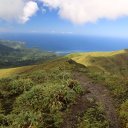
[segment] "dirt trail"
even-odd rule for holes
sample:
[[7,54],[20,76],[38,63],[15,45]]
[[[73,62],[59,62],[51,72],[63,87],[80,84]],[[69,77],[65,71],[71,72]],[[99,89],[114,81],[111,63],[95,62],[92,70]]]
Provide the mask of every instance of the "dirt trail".
[[85,111],[89,106],[89,103],[87,99],[85,94],[83,94],[83,95],[77,98],[76,103],[72,105],[70,109],[71,111],[65,114],[64,121],[60,128],[76,128],[76,127],[78,120],[79,117],[82,117]]
[[98,103],[99,102],[102,105],[106,114],[106,118],[110,121],[110,128],[120,128],[118,119],[115,109],[114,105],[113,100],[111,97],[109,90],[105,89],[107,88],[101,85],[92,83],[85,75],[81,73],[75,72],[74,75],[74,79],[78,80],[84,88],[89,90],[90,92],[90,94],[85,94],[76,101],[78,103],[74,105],[73,105],[71,109],[71,111],[64,119],[64,123],[63,123],[61,128],[76,128],[77,120],[78,120],[78,116],[82,116],[82,115],[87,108],[87,103],[86,99],[89,98],[90,98],[94,97]]

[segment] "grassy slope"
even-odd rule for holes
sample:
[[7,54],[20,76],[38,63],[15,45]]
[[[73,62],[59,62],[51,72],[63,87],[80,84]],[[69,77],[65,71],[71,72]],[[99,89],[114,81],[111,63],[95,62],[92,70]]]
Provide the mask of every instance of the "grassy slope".
[[117,73],[121,75],[128,75],[127,69],[128,67],[128,51],[126,50],[120,50],[122,51],[106,52],[96,52],[84,53],[72,54],[67,57],[69,57],[76,62],[84,65],[89,68],[94,72],[100,71],[108,73]]
[[34,65],[30,66],[26,66],[14,68],[4,69],[0,69],[0,78],[3,78],[13,76],[17,74],[22,74],[20,73],[26,72],[30,70],[36,66]]
[[87,75],[96,81],[101,83],[109,88],[114,97],[117,102],[116,107],[117,105],[117,110],[121,119],[122,119],[122,127],[128,127],[128,109],[125,108],[128,108],[128,68],[128,50],[120,50],[122,51],[106,52],[97,52],[83,53],[79,53],[68,55],[69,58],[76,62],[85,66],[86,66],[87,71],[86,72]]
[[[30,127],[37,128],[41,127],[48,128],[60,128],[60,125],[63,121],[63,116],[70,111],[68,111],[73,103],[74,103],[76,98],[82,96],[83,92],[82,88],[81,87],[77,81],[73,79],[72,72],[75,69],[73,68],[77,65],[72,65],[68,63],[68,59],[64,58],[60,58],[60,59],[53,60],[49,62],[45,62],[44,64],[36,65],[32,66],[7,69],[2,70],[4,74],[5,73],[8,73],[9,78],[0,79],[0,122],[2,127],[5,128]],[[93,106],[94,111],[88,112],[88,118],[90,119],[88,123],[88,127],[87,128],[92,124],[91,119],[92,121],[92,115],[98,110]],[[98,111],[96,116],[99,117],[103,117],[103,121],[107,119],[104,118],[104,113],[100,111]],[[100,125],[104,125],[104,121],[102,124],[98,119],[93,119],[95,120],[94,124]],[[12,75],[16,75],[15,77],[11,77]],[[90,105],[92,103],[86,102]],[[20,73],[20,75],[16,74]]]
[[[127,122],[128,112],[127,114],[128,98],[128,88],[127,84],[128,84],[126,75],[127,76],[128,63],[127,59],[128,61],[127,55],[128,57],[128,51],[126,50],[120,50],[122,51],[108,52],[102,52],[84,53],[72,54],[67,56],[76,62],[84,65],[89,69],[87,73],[93,78],[98,81],[105,83],[111,90],[117,100],[119,100],[118,109],[119,107],[119,115],[121,119],[122,117],[122,125],[128,125]],[[0,76],[1,77],[5,77],[7,73],[9,77],[10,76],[15,74],[24,72],[25,74],[27,73],[28,74],[34,72],[40,72],[40,70],[44,70],[47,72],[49,72],[49,70],[59,68],[59,70],[66,70],[66,72],[72,68],[66,61],[62,59],[57,59],[59,60],[55,60],[49,63],[49,62],[35,66],[30,66],[23,68],[25,67],[16,68],[1,70],[0,74],[4,74]]]
[[[70,82],[71,81],[72,81],[71,73],[71,69],[72,67],[67,62],[65,59],[59,59],[54,61],[43,64],[27,67],[15,68],[11,69],[3,70],[4,73],[11,73],[9,78],[0,79],[0,126],[3,125],[3,127],[14,128],[21,127],[29,127],[31,126],[35,128],[42,127],[53,127],[57,128],[62,120],[62,116],[63,114],[74,101],[76,96],[81,92],[81,90],[79,84],[75,83],[74,88],[70,87],[68,87]],[[13,75],[17,73],[22,73],[20,72],[25,72],[15,77],[11,77],[13,72]]]
[[[117,55],[125,54],[128,53],[126,50],[120,50],[122,51],[107,52],[95,52],[81,53],[77,53],[69,55],[70,58],[73,58],[71,59],[77,62],[86,66],[90,66],[94,65],[98,66],[98,64],[101,64],[96,62],[100,62],[102,61],[103,64],[106,62],[104,60],[103,62],[102,59],[102,58],[106,58],[107,59],[105,60],[110,59],[116,56]],[[101,59],[100,61],[99,59],[100,59]]]
[[[47,70],[56,68],[60,65],[63,65],[65,69],[70,68],[65,65],[67,65],[65,59],[61,58],[63,59],[58,59],[52,60],[45,62],[42,64],[28,66],[16,67],[17,68],[0,69],[0,78],[4,78],[14,76],[20,74],[30,73],[36,71],[40,70],[44,69],[42,70]],[[71,66],[70,67],[71,69]]]

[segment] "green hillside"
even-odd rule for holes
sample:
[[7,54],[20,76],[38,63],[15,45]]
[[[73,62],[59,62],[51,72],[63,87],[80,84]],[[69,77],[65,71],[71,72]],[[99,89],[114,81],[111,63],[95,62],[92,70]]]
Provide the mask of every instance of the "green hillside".
[[42,62],[56,57],[57,56],[53,53],[48,52],[44,51],[41,51],[37,49],[31,49],[26,48],[24,43],[20,42],[6,41],[0,41],[0,68],[12,67],[21,66],[29,65],[31,64],[35,64],[42,61]]
[[110,90],[112,95],[116,102],[117,112],[118,110],[119,115],[122,120],[123,123],[122,124],[123,128],[127,128],[128,126],[128,86],[128,51],[126,48],[125,50],[110,52],[99,52],[81,53],[77,53],[66,56],[69,58],[73,61],[79,64],[81,64],[86,67],[85,73],[86,75],[92,79],[93,79],[94,82],[99,83],[100,83],[105,86]]
[[0,44],[6,46],[10,48],[17,49],[24,49],[25,47],[25,43],[24,42],[14,41],[4,40],[0,40]]
[[0,44],[0,50],[1,54],[9,54],[9,53],[14,51],[14,49],[12,48],[10,48],[6,46]]
[[[51,60],[41,64],[30,66],[6,69],[0,69],[0,126],[4,128],[66,128],[127,128],[128,124],[128,80],[127,75],[128,63],[127,59],[128,53],[127,49],[122,51],[108,52],[82,53],[78,53],[72,54],[62,58]],[[109,110],[110,114],[107,118],[106,114]],[[105,110],[104,106],[107,105]]]
[[[30,67],[26,67],[26,69],[22,68],[15,68],[11,69],[14,75],[7,78],[0,79],[0,121],[1,127],[14,128],[24,128],[28,127],[37,128],[41,127],[42,128],[58,128],[63,121],[63,115],[68,109],[75,100],[76,97],[82,93],[82,91],[81,87],[78,82],[72,79],[71,70],[72,68],[70,64],[64,59],[59,59],[57,60],[38,65]],[[17,71],[21,71],[22,70],[24,71],[17,76],[17,74],[16,76]],[[73,83],[73,87],[69,87],[71,83]],[[9,69],[8,72],[5,68],[5,73],[9,72]]]
[[25,66],[13,68],[1,69],[0,70],[0,78],[4,78],[9,77],[14,75],[23,73],[28,71],[34,68],[36,65],[31,65],[33,66]]
[[99,52],[83,53],[78,53],[77,55],[77,53],[69,55],[69,59],[70,58],[76,62],[81,64],[87,67],[94,72],[103,72],[107,74],[111,74],[112,72],[112,74],[125,75],[125,76],[128,75],[128,50],[120,50],[122,51],[106,52]]

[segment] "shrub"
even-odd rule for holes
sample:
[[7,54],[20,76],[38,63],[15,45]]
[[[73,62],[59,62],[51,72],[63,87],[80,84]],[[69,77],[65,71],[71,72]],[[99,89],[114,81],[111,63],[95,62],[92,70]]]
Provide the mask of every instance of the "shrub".
[[14,115],[13,122],[12,120],[12,125],[16,126],[20,125],[23,127],[30,125],[38,127],[41,125],[42,127],[46,127],[46,124],[48,128],[49,124],[51,127],[58,127],[59,125],[62,121],[62,111],[66,110],[69,105],[75,101],[76,92],[65,85],[55,84],[48,83],[44,85],[39,85],[32,88],[31,90],[26,92],[17,98],[13,108],[12,115]]
[[81,122],[78,126],[78,128],[109,128],[109,122],[106,120],[104,115],[105,115],[103,111],[104,110],[100,108],[102,107],[96,106],[89,108],[85,113],[83,118]]
[[40,71],[35,71],[28,75],[28,78],[32,79],[34,81],[39,84],[48,80],[48,73],[46,71],[42,70],[41,71],[39,70]]
[[128,126],[128,100],[127,100],[121,105],[120,112],[120,116],[122,120],[123,126],[127,128]]
[[32,79],[17,79],[19,80],[14,80],[9,83],[9,86],[11,86],[11,92],[13,95],[16,94],[18,95],[24,92],[25,91],[27,91],[31,89],[34,85],[34,83],[30,80]]
[[6,127],[8,124],[7,117],[5,115],[1,114],[0,115],[0,125],[1,127],[5,125]]
[[84,91],[80,85],[78,81],[74,80],[69,80],[68,83],[68,87],[72,89],[78,94],[83,94],[84,92]]

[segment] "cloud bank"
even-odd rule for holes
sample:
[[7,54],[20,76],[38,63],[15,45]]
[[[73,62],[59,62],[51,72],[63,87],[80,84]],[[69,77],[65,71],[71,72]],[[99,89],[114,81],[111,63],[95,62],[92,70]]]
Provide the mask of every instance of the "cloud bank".
[[[25,23],[26,22],[39,10],[38,3],[38,2],[42,2],[42,9],[44,6],[49,8],[50,9],[54,9],[58,11],[58,14],[61,18],[69,20],[74,23],[78,24],[82,24],[90,22],[95,22],[100,19],[116,19],[124,16],[128,16],[128,0],[0,0],[0,19],[7,20],[5,21],[11,20],[15,20],[21,23]],[[46,14],[46,9],[45,12]]]
[[123,16],[128,16],[128,0],[41,0],[45,5],[46,6],[50,8],[57,9],[58,11],[58,13],[62,18],[67,19],[73,22],[74,23],[82,24],[90,22],[96,22],[97,20],[105,18],[106,19],[115,19],[119,18]]
[[24,23],[29,20],[29,18],[37,12],[38,8],[37,3],[33,1],[25,0],[0,0],[0,19],[8,21],[12,21],[12,20],[20,22],[20,23]]

